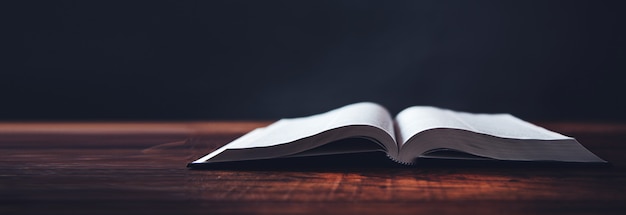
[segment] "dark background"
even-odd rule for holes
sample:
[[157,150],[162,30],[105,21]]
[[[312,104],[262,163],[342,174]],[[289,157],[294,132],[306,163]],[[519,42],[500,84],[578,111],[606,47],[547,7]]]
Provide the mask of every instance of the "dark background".
[[543,120],[626,121],[626,102],[623,95],[626,91],[625,8],[621,1],[21,1],[13,5],[5,5],[4,56],[0,80],[0,120],[196,120],[219,119],[272,119],[314,114],[359,101],[374,101],[386,106],[394,114],[410,105],[430,105],[475,112],[509,112],[526,119]]

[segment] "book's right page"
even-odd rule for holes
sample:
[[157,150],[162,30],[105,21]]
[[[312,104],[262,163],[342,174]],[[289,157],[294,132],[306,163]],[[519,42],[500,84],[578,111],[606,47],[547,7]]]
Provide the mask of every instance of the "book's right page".
[[400,145],[400,154],[398,160],[411,164],[415,158],[442,155],[450,151],[466,153],[477,157],[501,160],[532,161],[598,162],[606,162],[586,149],[573,138],[551,131],[524,121],[509,114],[479,114],[460,112],[428,106],[414,106],[404,110],[396,116],[397,130],[396,138]]

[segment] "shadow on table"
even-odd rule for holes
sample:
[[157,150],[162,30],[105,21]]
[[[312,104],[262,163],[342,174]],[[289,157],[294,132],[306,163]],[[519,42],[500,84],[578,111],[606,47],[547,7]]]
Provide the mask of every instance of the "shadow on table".
[[264,171],[268,170],[277,171],[342,171],[388,169],[455,169],[462,168],[491,169],[522,169],[526,168],[531,169],[573,169],[588,168],[590,169],[611,167],[610,164],[558,162],[542,162],[483,160],[432,159],[419,159],[412,165],[406,165],[398,163],[388,158],[384,152],[366,152],[360,153],[303,157],[279,158],[262,160],[240,161],[217,163],[189,164],[188,168],[192,170],[233,170]]

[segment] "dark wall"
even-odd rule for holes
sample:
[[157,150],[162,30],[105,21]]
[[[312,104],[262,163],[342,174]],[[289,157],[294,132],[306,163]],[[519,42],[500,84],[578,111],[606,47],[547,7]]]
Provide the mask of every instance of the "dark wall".
[[268,119],[314,114],[358,101],[373,101],[385,105],[393,114],[410,105],[431,105],[476,112],[509,112],[527,119],[626,121],[626,77],[625,6],[619,1],[48,1],[24,2],[4,7],[9,10],[5,33],[9,35],[0,80],[0,120],[151,120]]

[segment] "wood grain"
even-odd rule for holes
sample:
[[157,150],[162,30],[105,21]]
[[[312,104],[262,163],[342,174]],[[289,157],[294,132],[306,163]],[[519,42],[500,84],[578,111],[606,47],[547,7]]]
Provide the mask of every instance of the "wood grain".
[[331,162],[298,167],[287,165],[283,168],[225,168],[210,170],[188,170],[185,164],[257,127],[266,125],[270,122],[145,122],[17,123],[0,123],[0,214],[202,214],[243,213],[247,214],[306,213],[413,214],[417,213],[440,214],[476,213],[485,214],[626,214],[626,158],[626,124],[561,123],[539,123],[548,128],[575,137],[589,149],[612,164],[608,167],[592,166],[562,166],[491,164],[466,165],[462,163],[442,165],[435,164],[410,167],[391,165],[380,165],[364,160],[351,165],[335,165]]

